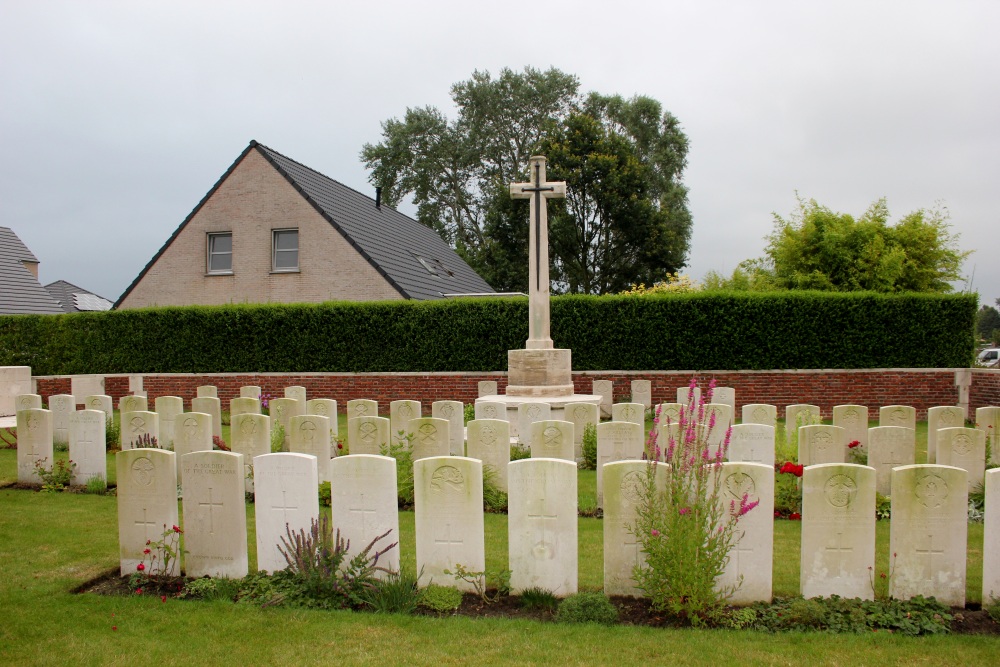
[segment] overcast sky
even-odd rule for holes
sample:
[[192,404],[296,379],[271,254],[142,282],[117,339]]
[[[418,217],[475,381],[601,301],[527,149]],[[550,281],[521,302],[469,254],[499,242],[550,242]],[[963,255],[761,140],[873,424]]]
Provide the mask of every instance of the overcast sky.
[[414,106],[435,105],[454,117],[448,89],[475,71],[553,67],[579,76],[582,91],[652,96],[678,117],[691,142],[686,174],[694,227],[687,273],[698,280],[712,269],[728,274],[743,259],[761,255],[774,211],[786,216],[796,208],[796,194],[858,216],[875,199],[886,196],[893,221],[915,209],[946,205],[963,249],[975,250],[964,271],[987,304],[1000,296],[1000,205],[1000,2],[703,2],[407,2],[98,1],[0,0],[0,171],[0,225],[11,227],[39,258],[42,284],[62,278],[115,301],[252,138],[362,192],[373,191],[358,155],[363,143],[380,141],[380,123]]

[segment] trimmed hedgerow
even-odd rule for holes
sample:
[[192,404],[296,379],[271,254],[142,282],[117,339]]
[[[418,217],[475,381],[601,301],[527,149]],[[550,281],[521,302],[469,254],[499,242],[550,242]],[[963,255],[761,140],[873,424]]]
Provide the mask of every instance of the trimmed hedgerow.
[[[420,302],[385,302],[171,307],[47,316],[0,316],[0,365],[29,365],[35,375],[144,372],[390,372],[493,371],[507,369],[507,350],[522,348],[527,335],[527,300],[523,298],[482,298]],[[654,370],[924,367],[962,367],[970,365],[974,347],[973,330],[977,304],[975,295],[840,293],[814,292],[730,293],[713,292],[655,296],[566,296],[552,298],[552,335],[556,346],[572,349],[575,370]]]

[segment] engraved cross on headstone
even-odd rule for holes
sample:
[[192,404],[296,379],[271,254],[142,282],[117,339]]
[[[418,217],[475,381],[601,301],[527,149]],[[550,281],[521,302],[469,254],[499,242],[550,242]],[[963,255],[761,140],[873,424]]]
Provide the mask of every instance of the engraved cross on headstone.
[[143,517],[141,521],[138,520],[134,522],[136,526],[137,525],[144,525],[144,535],[146,540],[149,540],[150,538],[148,531],[150,526],[155,526],[155,523],[148,521],[147,514],[147,508],[143,507]]
[[288,510],[297,510],[300,508],[297,506],[290,506],[287,501],[287,490],[282,489],[282,499],[283,501],[282,506],[273,505],[272,510],[278,511],[282,511],[286,526],[288,525],[288,518],[287,514]]
[[213,487],[208,487],[208,502],[198,502],[199,507],[208,507],[210,523],[210,534],[214,534],[214,507],[224,507],[224,503],[212,501],[212,497]]
[[460,539],[452,539],[451,534],[451,527],[449,522],[446,526],[445,535],[444,539],[435,539],[434,542],[437,545],[443,545],[447,553],[447,558],[450,564],[454,565],[454,560],[452,557],[452,547],[456,545],[464,545],[464,540]]
[[517,199],[529,199],[530,205],[529,258],[529,336],[525,349],[553,349],[553,343],[550,336],[548,236],[547,231],[547,199],[566,197],[566,182],[550,182],[546,180],[546,160],[544,156],[532,156],[529,161],[530,182],[509,184],[511,197]]
[[923,556],[927,556],[927,565],[928,577],[934,577],[933,562],[933,558],[935,554],[941,555],[945,554],[943,549],[933,549],[933,534],[928,534],[928,544],[926,549],[915,549],[915,553]]
[[368,528],[367,515],[376,515],[377,513],[376,509],[367,508],[364,499],[364,494],[360,494],[360,507],[348,509],[349,513],[360,515],[362,534],[362,539],[366,542],[369,538],[369,532]]
[[539,502],[540,507],[538,512],[528,514],[528,518],[538,520],[540,526],[541,538],[536,547],[536,549],[540,547],[544,549],[550,548],[550,544],[546,539],[546,521],[555,521],[560,517],[556,514],[547,514],[545,511],[545,499],[541,498]]
[[843,532],[839,532],[837,536],[836,544],[825,548],[826,552],[835,554],[837,559],[837,563],[840,573],[844,573],[845,568],[843,563],[844,555],[853,552],[853,547],[849,547],[843,546]]

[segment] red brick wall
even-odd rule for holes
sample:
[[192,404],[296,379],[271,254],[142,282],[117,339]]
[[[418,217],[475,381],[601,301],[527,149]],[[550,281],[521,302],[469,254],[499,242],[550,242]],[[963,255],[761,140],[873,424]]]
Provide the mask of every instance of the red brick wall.
[[[862,370],[722,371],[696,374],[703,386],[713,377],[719,385],[736,389],[737,411],[746,403],[769,403],[778,406],[780,414],[788,403],[809,403],[819,405],[826,417],[830,417],[833,405],[852,403],[867,405],[874,410],[883,405],[899,404],[915,406],[920,419],[925,418],[927,408],[936,405],[955,405],[959,399],[954,369],[880,369]],[[507,379],[505,373],[377,373],[367,374],[307,373],[303,374],[169,374],[144,376],[143,387],[151,400],[164,395],[178,395],[188,403],[200,385],[215,385],[225,410],[243,385],[257,385],[274,397],[282,397],[284,387],[298,385],[306,387],[308,396],[336,399],[342,412],[350,398],[369,398],[379,401],[379,410],[387,413],[390,401],[404,398],[419,399],[427,412],[435,400],[458,400],[469,404],[478,396],[478,381],[496,380],[501,394],[505,391]],[[692,376],[691,371],[651,371],[647,372],[574,372],[574,384],[578,393],[590,393],[594,379],[612,380],[616,402],[629,400],[633,378],[651,380],[654,403],[674,401],[677,387],[687,386]],[[1000,371],[980,369],[973,371],[970,392],[970,409],[987,405],[1000,405]],[[45,397],[70,391],[69,377],[36,377],[37,391]],[[116,400],[129,392],[128,375],[108,375],[105,380],[105,391]]]

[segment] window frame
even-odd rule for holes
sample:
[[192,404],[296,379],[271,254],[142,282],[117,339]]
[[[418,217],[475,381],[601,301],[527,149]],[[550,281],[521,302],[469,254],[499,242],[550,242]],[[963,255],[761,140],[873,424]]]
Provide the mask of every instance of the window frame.
[[[233,236],[232,231],[219,231],[217,232],[206,232],[206,275],[233,275]],[[230,241],[230,248],[228,252],[221,252],[213,250],[213,240],[219,238],[228,236]],[[229,268],[225,269],[213,269],[212,261],[213,257],[229,255]]]
[[[272,247],[271,258],[272,260],[271,273],[296,273],[300,271],[300,259],[299,228],[279,228],[271,230],[272,240]],[[291,249],[278,249],[278,239],[280,234],[287,233],[294,232],[295,236],[296,244],[294,251],[295,255],[295,263],[294,267],[279,267],[277,261],[278,257],[278,253],[291,253]]]

